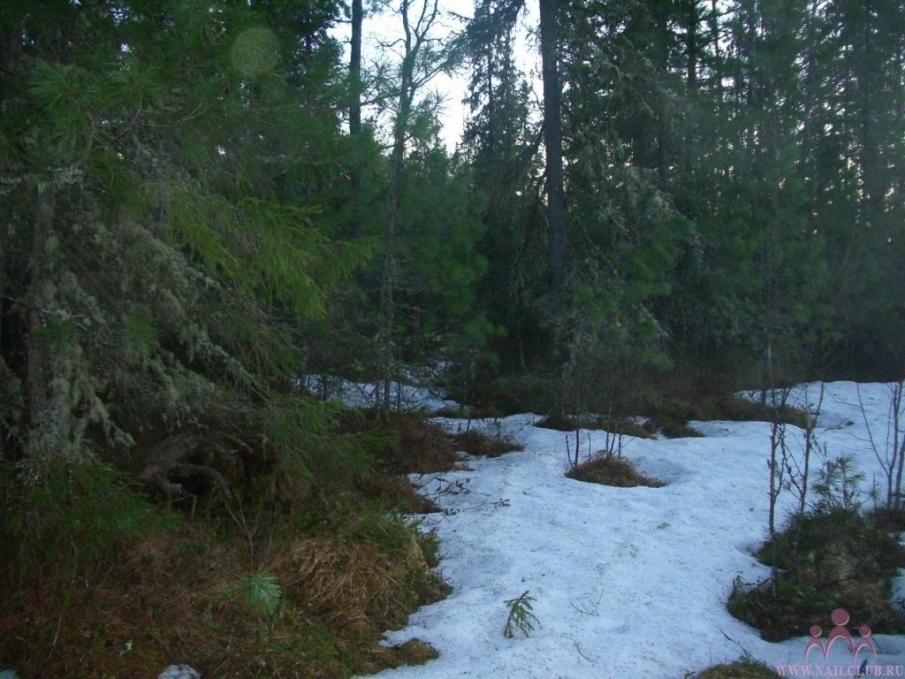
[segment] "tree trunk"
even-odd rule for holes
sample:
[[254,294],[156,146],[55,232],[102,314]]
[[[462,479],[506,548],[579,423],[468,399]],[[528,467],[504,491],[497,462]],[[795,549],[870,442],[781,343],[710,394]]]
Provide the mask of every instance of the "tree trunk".
[[3,351],[5,346],[3,328],[3,322],[6,312],[5,304],[6,300],[6,255],[8,248],[8,242],[9,226],[3,223],[0,227],[0,365],[4,362]]
[[722,61],[722,57],[720,45],[720,27],[717,0],[711,0],[710,25],[711,35],[711,39],[713,43],[714,65],[714,88],[717,94],[717,105],[718,111],[722,111],[723,99],[723,85],[722,80],[723,76]]
[[[662,90],[662,83],[656,87],[654,112],[656,120],[656,131],[655,136],[656,146],[654,159],[657,172],[659,188],[665,192],[667,181],[667,109],[668,105],[665,94]],[[656,3],[652,12],[655,39],[654,62],[657,69],[657,75],[661,82],[666,79],[669,68],[669,45],[670,31],[669,27],[670,7],[663,3]]]
[[54,207],[50,199],[35,187],[36,201],[29,266],[30,281],[27,297],[27,333],[25,343],[27,360],[26,367],[26,387],[28,414],[28,452],[33,461],[39,462],[49,454],[54,423],[52,418],[49,388],[51,378],[50,355],[46,340],[42,337],[45,310],[52,306],[52,287],[48,285],[50,270],[47,258],[47,246],[53,218]]
[[879,66],[873,62],[873,51],[872,46],[873,36],[871,12],[871,3],[865,1],[861,7],[863,23],[859,51],[857,82],[860,101],[859,106],[860,157],[862,209],[863,218],[866,225],[876,226],[883,212],[885,193],[883,182],[882,158],[878,136],[874,123],[875,107],[874,96],[879,90],[876,70]]
[[558,0],[539,0],[540,16],[540,34],[543,88],[543,120],[547,201],[548,253],[552,287],[555,291],[562,286],[565,275],[566,241],[566,213],[563,172],[561,97],[557,55],[558,32],[557,27],[557,14]]
[[382,319],[379,342],[380,365],[382,388],[380,409],[384,417],[389,413],[392,407],[391,385],[392,381],[393,341],[393,327],[395,320],[395,256],[396,242],[399,220],[399,206],[401,187],[401,179],[404,163],[406,134],[414,95],[413,89],[415,61],[417,54],[407,43],[406,53],[403,59],[400,76],[400,88],[396,120],[393,129],[393,144],[390,160],[390,183],[388,197],[388,215],[386,235],[384,263],[380,294]]
[[697,86],[697,72],[698,50],[697,30],[699,18],[697,0],[688,0],[686,35],[687,65],[687,84],[690,90],[695,90]]
[[[21,55],[21,28],[17,23],[0,38],[0,45],[0,104],[12,96],[12,77],[18,70],[18,66]],[[0,226],[0,352],[2,352],[3,342],[3,322],[6,312],[5,288],[6,284],[6,260],[11,227],[7,222]]]
[[362,0],[352,0],[352,11],[351,24],[352,28],[350,58],[350,105],[349,118],[350,134],[357,137],[361,131],[361,66],[362,58],[361,53],[362,35],[363,13]]
[[[363,11],[362,0],[352,0],[352,29],[349,72],[349,132],[353,140],[357,142],[361,134],[361,93],[362,89],[361,74],[361,66],[362,58],[361,54]],[[350,174],[350,178],[355,204],[359,206],[363,186],[360,162],[357,157],[353,161]],[[358,216],[360,212],[356,211],[356,215],[351,224],[351,234],[354,238],[359,233],[359,221]]]
[[393,130],[393,142],[390,160],[387,226],[385,244],[384,266],[380,292],[381,322],[378,339],[378,358],[382,389],[378,405],[383,417],[387,417],[392,405],[391,387],[394,350],[393,338],[395,314],[396,256],[397,237],[400,221],[400,205],[401,183],[405,157],[405,146],[409,122],[417,89],[427,83],[430,76],[424,76],[424,71],[432,70],[422,60],[428,50],[425,46],[430,42],[429,34],[439,13],[439,0],[422,0],[420,13],[414,25],[410,20],[411,0],[402,0],[399,11],[404,31],[404,51],[400,69],[398,101]]

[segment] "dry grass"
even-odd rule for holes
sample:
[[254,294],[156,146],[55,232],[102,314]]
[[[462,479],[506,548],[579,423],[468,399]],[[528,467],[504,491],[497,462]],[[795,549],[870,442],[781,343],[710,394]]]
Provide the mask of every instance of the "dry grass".
[[695,676],[695,679],[773,679],[780,676],[767,666],[760,663],[748,660],[743,660],[730,664],[724,664],[712,667]]
[[497,457],[509,452],[520,451],[524,448],[510,437],[503,435],[490,435],[477,430],[469,430],[455,434],[450,437],[457,450],[461,450],[473,455],[482,455],[488,457]]
[[0,656],[15,660],[17,669],[26,676],[141,676],[151,668],[162,669],[171,662],[181,660],[203,665],[203,656],[211,657],[200,612],[213,606],[211,595],[220,574],[236,571],[238,552],[229,548],[205,548],[207,561],[192,553],[194,536],[189,533],[149,538],[122,548],[120,563],[104,572],[74,578],[50,568],[31,573],[17,582],[11,577],[6,583],[19,586],[0,594],[4,614],[0,632]]
[[290,556],[292,572],[290,583],[299,602],[308,610],[327,620],[331,627],[352,634],[371,629],[395,628],[403,624],[411,608],[441,598],[448,592],[430,571],[420,544],[412,535],[407,548],[395,554],[388,553],[372,544],[344,543],[334,538],[311,539],[293,545]]
[[362,443],[370,448],[379,469],[386,476],[448,471],[456,467],[458,457],[447,435],[439,425],[426,421],[421,415],[410,413],[392,413],[383,421],[375,412],[346,411],[339,419],[336,435],[359,437]]
[[272,552],[280,556],[262,562],[259,569],[275,574],[283,593],[272,618],[254,610],[242,596],[240,584],[249,572],[246,549],[241,540],[218,540],[200,526],[190,526],[122,547],[121,563],[86,580],[47,570],[24,577],[9,567],[0,586],[0,656],[24,677],[153,677],[169,664],[188,663],[209,677],[342,677],[430,659],[434,653],[423,641],[388,649],[378,644],[383,629],[400,625],[417,606],[445,595],[445,585],[429,570],[418,539],[411,537],[407,550],[400,555],[374,544],[344,543],[328,538],[274,544]]
[[418,415],[399,414],[391,418],[390,424],[398,434],[400,445],[398,453],[393,459],[388,461],[388,471],[401,474],[447,471],[455,468],[458,462],[458,457],[446,434],[440,426],[426,421]]
[[[82,531],[63,535],[51,559],[28,542],[35,531],[12,533],[12,523],[0,520],[0,658],[24,677],[149,677],[171,664],[188,663],[208,677],[346,677],[431,658],[433,651],[421,642],[388,649],[379,644],[383,629],[400,625],[417,606],[447,594],[446,586],[428,567],[435,564],[435,542],[387,515],[388,511],[409,511],[421,502],[406,479],[366,470],[342,482],[320,479],[316,492],[297,496],[294,510],[265,502],[234,509],[252,532],[252,538],[236,525],[219,502],[199,502],[194,518],[148,503],[148,510],[128,532],[117,529],[113,544],[101,551],[91,552]],[[278,592],[275,610],[255,606],[246,586],[252,573],[265,573]],[[431,427],[428,434],[449,448],[448,439]]]
[[420,665],[440,656],[435,649],[429,644],[417,638],[414,638],[392,649],[395,653],[397,661],[396,666],[401,664],[414,665]]
[[803,428],[806,418],[804,411],[790,406],[784,406],[778,410],[769,406],[743,398],[733,393],[696,390],[688,386],[671,385],[660,390],[649,387],[638,391],[631,407],[649,417],[654,428],[663,432],[667,437],[675,438],[701,435],[687,425],[689,420],[708,421],[724,420],[733,421],[771,421],[775,418]]
[[647,426],[639,424],[634,420],[628,417],[616,418],[606,418],[602,416],[587,416],[579,417],[563,415],[548,415],[535,423],[535,426],[560,431],[575,431],[580,429],[597,430],[605,430],[612,433],[641,438],[652,438],[654,430]]
[[648,477],[638,472],[626,458],[613,455],[598,455],[573,467],[565,474],[569,478],[590,483],[626,488],[642,486],[649,487],[664,487],[665,483]]
[[407,477],[390,475],[374,474],[362,479],[359,486],[363,492],[383,506],[392,508],[404,514],[426,514],[440,511],[436,504],[416,491],[415,487]]
[[[14,532],[6,517],[5,484],[0,484],[0,658],[24,677],[151,677],[170,664],[189,663],[207,677],[344,677],[429,660],[436,652],[420,640],[389,648],[379,644],[383,630],[401,625],[418,606],[446,596],[449,587],[429,569],[436,564],[436,539],[418,534],[391,513],[435,510],[401,474],[453,468],[458,458],[446,433],[416,416],[392,416],[388,423],[353,413],[338,431],[369,463],[274,492],[240,500],[238,494],[228,512],[219,497],[202,498],[192,514],[187,502],[168,510],[152,502],[135,486],[119,487],[118,493],[134,499],[146,512],[116,513],[102,523],[113,537],[110,546],[92,552],[93,523],[67,528],[47,559],[36,546],[34,530]],[[254,605],[250,574],[263,574],[276,593],[275,607]],[[88,520],[112,509],[104,486],[97,494],[101,504],[76,504]],[[64,502],[50,514],[62,525],[71,503]],[[132,521],[130,530],[117,528],[120,514]],[[272,473],[253,488],[261,491],[274,477]]]

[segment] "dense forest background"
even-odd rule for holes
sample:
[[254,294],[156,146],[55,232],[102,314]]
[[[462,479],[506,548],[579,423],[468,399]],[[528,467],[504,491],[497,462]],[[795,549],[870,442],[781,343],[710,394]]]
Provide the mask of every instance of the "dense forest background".
[[[100,523],[66,523],[76,505],[96,514],[117,492],[132,499],[134,478],[170,500],[195,476],[222,490],[225,507],[247,538],[251,519],[237,511],[283,512],[273,478],[338,479],[369,466],[359,430],[338,434],[336,409],[297,390],[297,380],[313,373],[338,375],[381,384],[378,409],[384,421],[393,407],[392,385],[417,365],[444,366],[443,385],[456,400],[499,413],[520,409],[578,413],[638,407],[638,396],[680,384],[757,387],[813,377],[894,378],[905,368],[905,3],[898,0],[540,0],[530,43],[542,58],[542,98],[516,65],[515,35],[526,8],[522,0],[480,0],[458,33],[439,27],[445,9],[434,0],[345,5],[338,0],[6,1],[0,9],[0,432],[5,523],[20,577],[27,549],[58,549],[60,536],[96,534]],[[462,141],[451,153],[441,141],[440,104],[430,82],[441,72],[467,73],[469,119]],[[362,58],[361,30],[377,12],[392,15],[403,35],[375,63]],[[242,451],[242,488],[212,460],[228,449]],[[346,51],[330,31],[350,21],[352,48]],[[252,546],[250,564],[259,567],[266,549]]]

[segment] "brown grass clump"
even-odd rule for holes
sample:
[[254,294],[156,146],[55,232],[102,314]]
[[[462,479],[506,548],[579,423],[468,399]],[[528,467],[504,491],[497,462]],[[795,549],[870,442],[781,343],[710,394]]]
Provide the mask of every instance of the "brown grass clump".
[[352,633],[368,629],[396,628],[403,625],[411,608],[442,598],[449,590],[430,572],[419,542],[412,536],[407,547],[397,554],[390,554],[374,545],[365,543],[344,543],[332,538],[308,539],[292,547],[291,558],[294,571],[291,583],[297,598],[306,609],[324,618],[336,629]]
[[776,419],[803,428],[806,422],[806,415],[803,410],[786,405],[778,409],[743,398],[734,393],[697,391],[688,386],[685,392],[678,387],[672,387],[656,390],[650,388],[639,390],[632,407],[650,417],[652,425],[671,438],[701,435],[687,425],[689,420],[708,421],[722,420],[733,421],[772,421]]
[[773,679],[780,676],[767,666],[761,663],[749,660],[741,660],[731,664],[724,664],[712,667],[699,674],[695,675],[695,679]]
[[599,455],[587,461],[574,466],[567,472],[566,477],[585,482],[624,488],[641,486],[652,487],[662,487],[667,484],[657,480],[649,478],[637,471],[627,459],[619,456],[611,455]]
[[396,647],[393,649],[401,662],[397,664],[419,665],[440,657],[436,650],[429,644],[417,638],[413,638]]
[[438,425],[426,421],[418,415],[399,414],[390,418],[390,425],[398,434],[400,445],[398,453],[393,459],[388,461],[388,470],[400,474],[446,471],[455,468],[459,460],[453,447],[443,429]]
[[580,429],[599,430],[605,430],[617,434],[647,439],[652,438],[654,430],[647,426],[639,424],[633,419],[626,417],[613,419],[600,416],[587,416],[579,417],[563,415],[548,415],[535,423],[535,426],[560,431],[575,431]]
[[470,430],[450,436],[452,441],[456,448],[473,455],[482,455],[488,457],[496,457],[509,452],[520,451],[524,448],[510,437],[503,435],[490,435],[477,430]]
[[420,538],[411,537],[402,552],[378,545],[322,538],[293,543],[278,539],[257,569],[272,574],[282,592],[273,616],[252,607],[242,591],[250,570],[245,540],[213,536],[204,525],[189,525],[121,546],[119,562],[101,571],[75,576],[49,565],[39,572],[17,573],[10,563],[0,571],[0,657],[24,677],[151,677],[171,664],[187,663],[208,677],[344,677],[427,660],[436,654],[427,644],[411,642],[389,649],[378,644],[383,629],[400,626],[417,606],[446,595],[445,584],[428,569]]
[[421,415],[410,413],[392,413],[383,421],[376,412],[350,411],[341,414],[335,434],[345,436],[356,437],[360,444],[369,450],[376,462],[379,471],[386,475],[419,474],[451,470],[456,467],[459,460],[449,438],[439,425],[426,421]]

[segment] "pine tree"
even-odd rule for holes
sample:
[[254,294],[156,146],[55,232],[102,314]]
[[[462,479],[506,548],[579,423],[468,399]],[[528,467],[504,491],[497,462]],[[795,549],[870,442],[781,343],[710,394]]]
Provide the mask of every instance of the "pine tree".
[[323,312],[326,287],[350,271],[361,250],[330,242],[316,226],[317,204],[306,191],[283,180],[312,177],[310,148],[326,151],[324,131],[338,140],[336,116],[298,118],[298,97],[324,97],[322,73],[303,75],[292,67],[335,58],[336,50],[322,36],[331,12],[324,13],[303,53],[284,51],[287,37],[261,27],[259,10],[192,4],[164,7],[140,2],[116,6],[11,4],[4,10],[4,27],[18,36],[16,67],[5,90],[2,114],[3,175],[10,180],[3,199],[12,223],[4,235],[4,300],[3,363],[21,386],[22,411],[3,416],[15,420],[15,445],[30,469],[37,470],[54,458],[85,459],[99,431],[110,445],[127,446],[149,425],[175,430],[204,421],[228,428],[257,427],[281,399],[274,390],[291,378],[298,360],[293,334],[304,319]]

